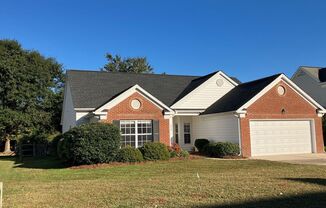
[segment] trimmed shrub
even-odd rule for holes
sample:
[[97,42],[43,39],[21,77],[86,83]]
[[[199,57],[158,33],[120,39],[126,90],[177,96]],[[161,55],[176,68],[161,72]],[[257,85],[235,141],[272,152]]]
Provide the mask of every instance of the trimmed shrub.
[[171,147],[168,148],[170,154],[170,158],[181,157],[185,157],[185,158],[189,156],[189,153],[186,151],[181,149],[180,145],[176,143],[173,143]]
[[145,145],[139,149],[142,153],[145,160],[155,161],[158,160],[167,160],[170,158],[170,154],[166,145],[161,143],[156,142],[150,143],[143,144]]
[[216,143],[210,143],[204,146],[203,151],[205,155],[212,157],[218,157],[233,156],[237,156],[240,152],[239,145],[228,142],[220,142]]
[[209,140],[205,139],[196,139],[194,144],[195,146],[198,150],[198,151],[202,153],[204,149],[205,145],[209,144]]
[[184,150],[183,149],[180,153],[180,157],[188,158],[190,154],[189,153],[188,151]]
[[72,165],[94,164],[101,163],[109,162],[114,160],[120,146],[120,130],[115,126],[111,124],[99,123],[91,123],[75,127],[63,134],[63,139],[60,139],[58,143],[58,156]]
[[127,146],[125,147],[120,149],[117,154],[116,159],[116,161],[121,162],[140,162],[144,160],[143,156],[140,150],[132,147],[131,146]]
[[178,154],[174,151],[169,151],[170,155],[170,158],[173,158],[178,157]]

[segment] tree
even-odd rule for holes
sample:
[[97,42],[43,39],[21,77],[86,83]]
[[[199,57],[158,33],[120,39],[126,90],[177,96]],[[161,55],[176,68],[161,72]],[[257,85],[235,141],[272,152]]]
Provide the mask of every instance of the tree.
[[146,57],[125,58],[120,57],[122,56],[117,55],[113,56],[112,54],[108,53],[106,56],[108,63],[104,66],[102,70],[112,72],[124,72],[143,73],[153,73],[153,68],[151,67],[147,61]]
[[[63,75],[62,66],[52,58],[46,58],[36,51],[23,49],[17,41],[11,40],[0,40],[0,110],[6,113],[8,121],[6,117],[2,117],[2,129],[6,129],[0,132],[0,139],[5,139],[12,138],[18,134],[35,131],[50,133],[60,130],[60,117],[63,89]],[[13,118],[13,122],[8,120]],[[28,125],[25,124],[28,119]]]
[[27,115],[21,112],[12,110],[10,109],[0,109],[0,133],[3,137],[5,141],[5,147],[4,152],[10,152],[10,139],[17,137],[19,135],[28,129],[29,121],[30,121]]

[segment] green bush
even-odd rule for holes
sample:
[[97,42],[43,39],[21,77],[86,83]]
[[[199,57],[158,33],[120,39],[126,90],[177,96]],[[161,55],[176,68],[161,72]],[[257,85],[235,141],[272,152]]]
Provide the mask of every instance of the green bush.
[[173,143],[175,144],[171,144],[173,145],[169,147],[168,148],[170,154],[170,158],[180,157],[184,157],[185,158],[189,157],[189,152],[181,149],[180,145],[176,143]]
[[49,143],[48,139],[48,135],[43,133],[39,133],[35,132],[36,133],[33,133],[29,135],[24,135],[19,139],[19,143],[22,144],[34,144],[32,143],[39,144],[47,144]]
[[204,149],[205,145],[209,144],[209,141],[206,139],[196,139],[194,144],[195,146],[198,150],[198,151],[202,153]]
[[120,146],[120,130],[115,126],[111,124],[99,123],[90,123],[75,127],[63,134],[63,139],[60,139],[58,143],[58,153],[59,157],[68,162],[72,165],[93,164],[109,162],[114,160]]
[[61,138],[62,140],[62,134],[57,134],[55,135],[51,135],[50,138],[49,145],[48,147],[49,153],[51,156],[55,156],[58,157],[58,143]]
[[68,160],[69,156],[69,151],[67,147],[67,140],[64,140],[63,136],[63,134],[61,138],[58,138],[57,147],[57,157],[62,160]]
[[144,160],[143,156],[140,150],[129,146],[122,148],[118,151],[116,158],[116,161],[121,162],[140,162]]
[[240,152],[239,145],[228,142],[219,142],[217,143],[210,143],[206,145],[205,146],[203,149],[204,154],[211,157],[218,157],[233,156],[237,156]]
[[173,158],[178,157],[178,153],[175,151],[169,151],[170,154],[170,158]]
[[145,160],[155,161],[158,160],[167,160],[170,158],[170,154],[166,145],[161,143],[155,142],[151,143],[148,143],[144,144],[144,146],[140,148],[140,150],[142,153]]
[[188,158],[190,154],[189,153],[188,151],[184,150],[183,149],[180,153],[180,157],[187,158]]

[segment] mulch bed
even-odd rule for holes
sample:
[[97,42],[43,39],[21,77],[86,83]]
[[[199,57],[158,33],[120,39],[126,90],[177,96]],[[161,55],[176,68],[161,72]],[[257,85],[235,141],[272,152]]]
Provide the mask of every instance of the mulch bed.
[[[118,162],[104,163],[88,165],[83,165],[68,167],[71,169],[90,169],[103,168],[120,166],[137,165],[141,165],[153,163],[157,162],[159,161],[144,161],[144,162],[126,163]],[[180,157],[171,158],[168,160],[166,161],[170,161],[187,160],[192,160],[204,158],[204,156],[194,154],[190,154],[188,158],[184,158]]]
[[[71,169],[89,169],[104,168],[120,166],[137,165],[152,164],[150,163],[160,162],[158,161],[146,161],[142,162],[128,163],[116,162],[106,163],[87,165],[83,165],[68,167]],[[195,152],[191,152],[188,158],[184,158],[180,157],[171,158],[168,160],[167,161],[189,160],[193,160],[206,158],[215,159],[235,159],[233,160],[242,159],[247,159],[240,156],[226,156],[222,158],[212,158],[199,154],[201,153]]]

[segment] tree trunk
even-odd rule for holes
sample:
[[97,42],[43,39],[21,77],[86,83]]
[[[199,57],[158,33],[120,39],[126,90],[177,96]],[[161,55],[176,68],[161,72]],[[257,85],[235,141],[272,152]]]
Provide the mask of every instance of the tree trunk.
[[8,153],[11,152],[10,145],[10,139],[7,137],[5,140],[5,146],[4,153]]

